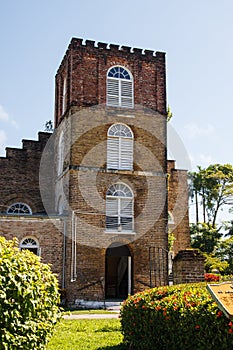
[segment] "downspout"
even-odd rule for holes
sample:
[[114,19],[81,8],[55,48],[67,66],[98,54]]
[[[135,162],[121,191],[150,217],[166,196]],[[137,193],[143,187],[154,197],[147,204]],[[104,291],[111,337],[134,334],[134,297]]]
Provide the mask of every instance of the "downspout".
[[65,289],[65,271],[66,255],[66,244],[67,236],[66,238],[67,234],[67,220],[68,219],[64,218],[64,223],[63,240],[63,254],[62,271],[62,289]]

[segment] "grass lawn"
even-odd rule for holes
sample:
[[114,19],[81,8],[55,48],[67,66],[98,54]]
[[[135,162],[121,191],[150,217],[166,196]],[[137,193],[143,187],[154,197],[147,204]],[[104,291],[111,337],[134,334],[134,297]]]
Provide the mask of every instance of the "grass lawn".
[[121,332],[120,319],[108,319],[68,320],[62,319],[57,325],[55,329],[54,334],[49,343],[47,350],[101,350],[125,350],[122,344],[122,340],[123,338]]

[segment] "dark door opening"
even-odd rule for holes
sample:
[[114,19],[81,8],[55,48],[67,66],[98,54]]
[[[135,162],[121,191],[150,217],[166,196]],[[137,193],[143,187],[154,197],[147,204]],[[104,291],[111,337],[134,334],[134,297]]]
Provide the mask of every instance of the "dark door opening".
[[106,265],[105,288],[105,292],[106,298],[122,299],[126,298],[131,291],[131,257],[129,249],[126,245],[119,245],[119,243],[115,243],[108,248],[106,252]]

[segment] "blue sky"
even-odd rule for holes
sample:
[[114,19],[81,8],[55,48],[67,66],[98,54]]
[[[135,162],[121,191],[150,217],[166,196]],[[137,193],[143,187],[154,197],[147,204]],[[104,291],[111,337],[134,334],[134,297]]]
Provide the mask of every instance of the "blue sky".
[[[102,0],[45,0],[36,1],[26,0],[8,0],[0,3],[0,36],[1,40],[0,71],[0,156],[5,154],[5,147],[21,147],[21,139],[37,139],[38,131],[43,130],[45,121],[53,119],[54,99],[54,77],[60,62],[72,37],[76,37],[166,52],[167,62],[167,84],[168,100],[174,116],[171,124],[181,138],[190,158],[193,170],[198,165],[207,166],[211,163],[232,163],[232,138],[233,50],[233,0],[146,0],[142,1],[132,0],[118,1],[113,3]],[[188,165],[179,158],[178,165],[183,168]]]

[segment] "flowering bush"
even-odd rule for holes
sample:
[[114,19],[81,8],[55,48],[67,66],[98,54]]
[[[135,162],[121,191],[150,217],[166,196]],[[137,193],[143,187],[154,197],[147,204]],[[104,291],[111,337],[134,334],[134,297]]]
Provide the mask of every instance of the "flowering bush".
[[205,282],[198,284],[193,284],[159,287],[142,292],[129,297],[123,304],[121,310],[121,322],[125,345],[138,350],[164,349],[175,350],[179,349],[186,350],[194,350],[233,349],[233,324],[219,309],[207,291]]
[[213,273],[205,273],[205,276],[204,277],[206,282],[219,282],[220,278],[220,276]]
[[17,240],[7,241],[2,237],[0,237],[0,350],[14,350],[12,349],[34,350],[45,349],[52,332],[60,314],[58,305],[59,299],[58,284],[57,279],[52,273],[49,266],[41,263],[39,257],[27,250],[19,251]]

